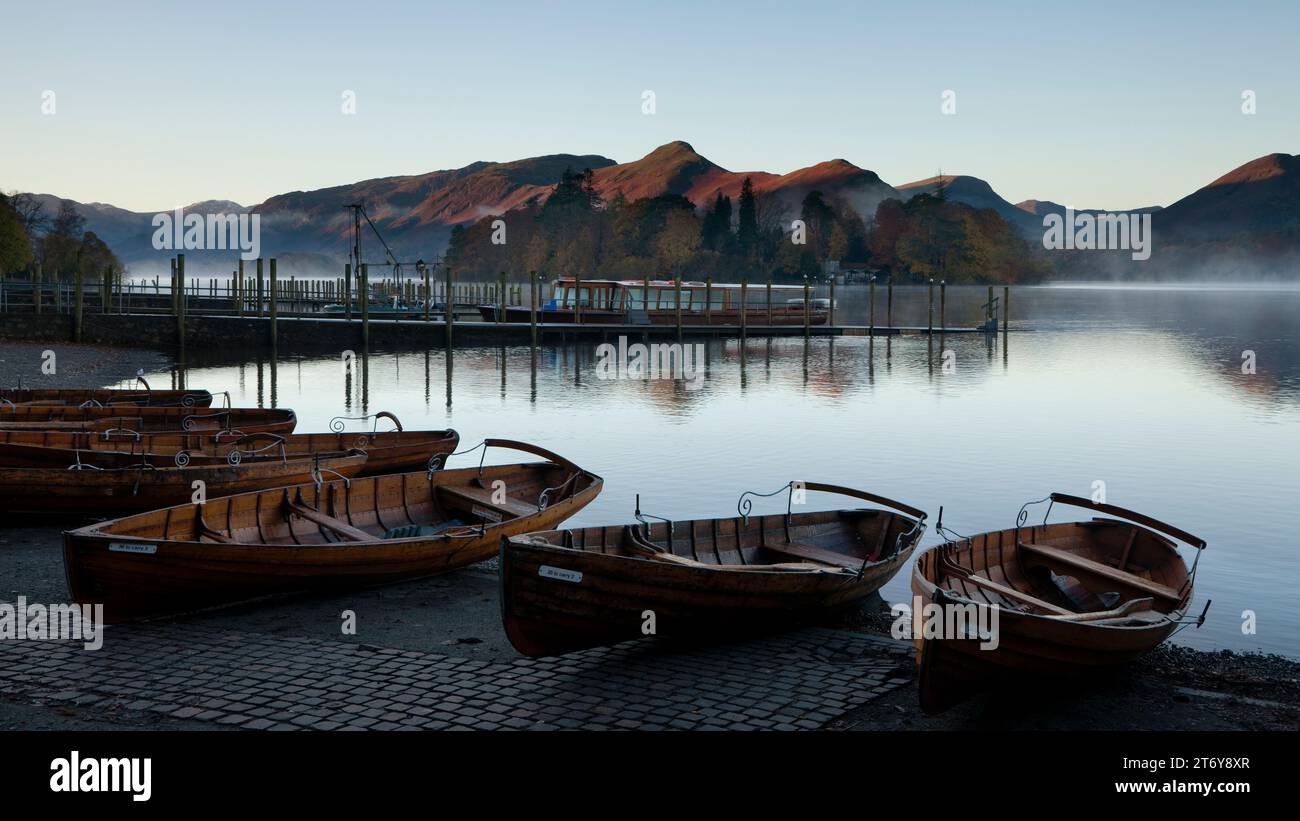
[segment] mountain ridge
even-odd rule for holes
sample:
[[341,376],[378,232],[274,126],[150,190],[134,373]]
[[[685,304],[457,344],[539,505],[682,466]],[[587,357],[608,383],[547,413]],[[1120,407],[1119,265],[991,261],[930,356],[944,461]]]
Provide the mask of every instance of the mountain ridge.
[[[622,163],[598,154],[552,154],[507,161],[476,161],[460,168],[375,178],[309,190],[282,192],[252,206],[215,198],[185,206],[188,213],[258,213],[263,231],[262,254],[309,254],[345,259],[353,224],[346,205],[359,201],[399,256],[431,258],[444,250],[453,227],[508,212],[548,197],[563,172],[591,169],[594,189],[607,200],[620,194],[628,200],[669,195],[683,196],[702,209],[720,194],[737,200],[745,177],[749,177],[773,218],[785,222],[797,216],[803,197],[812,189],[847,202],[869,223],[881,201],[937,193],[941,178],[948,198],[978,208],[991,208],[1027,239],[1041,238],[1043,215],[1064,212],[1066,207],[1050,200],[1025,200],[1014,205],[1000,196],[988,181],[971,175],[947,174],[890,186],[875,172],[838,157],[785,173],[728,170],[699,153],[689,142],[678,140],[659,146],[641,158]],[[1259,157],[1231,170],[1165,208],[1130,209],[1129,213],[1152,213],[1160,234],[1179,241],[1224,239],[1245,233],[1276,233],[1300,228],[1300,156],[1277,152]],[[134,212],[105,203],[76,203],[88,224],[136,272],[151,265],[165,267],[168,254],[151,248],[153,212]],[[35,195],[50,216],[58,212],[61,199],[48,193]],[[197,252],[197,257],[227,258],[230,252]],[[1093,209],[1075,209],[1077,213],[1098,213]],[[373,235],[362,240],[372,246]]]

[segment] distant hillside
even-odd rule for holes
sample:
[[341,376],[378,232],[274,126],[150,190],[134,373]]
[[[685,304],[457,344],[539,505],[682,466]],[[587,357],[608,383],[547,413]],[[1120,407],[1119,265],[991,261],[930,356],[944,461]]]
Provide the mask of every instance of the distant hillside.
[[942,175],[899,185],[898,190],[907,197],[923,193],[937,195],[940,181],[946,186],[946,196],[949,200],[980,208],[991,208],[1028,239],[1040,239],[1042,235],[1042,221],[1012,204],[996,193],[989,183],[976,177],[964,175]]
[[860,168],[842,159],[836,159],[781,175],[760,171],[733,172],[716,165],[696,152],[689,143],[677,141],[658,148],[640,160],[611,166],[595,171],[596,190],[607,198],[619,193],[629,200],[671,194],[684,196],[698,206],[703,206],[713,201],[718,194],[738,199],[744,179],[749,176],[757,193],[767,197],[769,205],[784,219],[797,218],[803,198],[809,191],[819,190],[825,195],[842,197],[866,218],[870,218],[881,200],[900,196],[898,191],[882,181],[876,173]]
[[1293,230],[1300,227],[1300,156],[1277,153],[1264,156],[1240,166],[1164,209],[1155,220],[1158,231],[1181,240],[1219,240],[1245,233],[1256,234]]
[[[1065,215],[1068,206],[1050,201],[1030,199],[1017,203],[1016,207],[1039,218],[1049,214]],[[1075,214],[1084,213],[1092,214],[1107,213],[1135,213],[1140,214],[1157,212],[1162,210],[1162,206],[1149,206],[1123,211],[1110,211],[1106,209],[1074,208]]]
[[[218,198],[186,206],[187,213],[258,213],[262,221],[262,254],[339,268],[349,253],[352,225],[346,205],[360,201],[396,253],[403,259],[431,258],[445,252],[453,227],[540,203],[548,197],[565,170],[592,169],[594,190],[608,201],[619,195],[630,201],[664,195],[681,195],[703,210],[721,193],[737,202],[744,178],[751,177],[768,225],[789,225],[809,191],[819,191],[830,201],[848,204],[869,227],[883,199],[906,201],[921,193],[937,194],[939,176],[893,187],[875,173],[838,158],[783,174],[727,170],[702,156],[688,143],[676,140],[623,164],[601,155],[556,154],[505,162],[476,162],[464,167],[414,175],[379,178],[308,191],[286,192],[249,207]],[[1175,276],[1195,268],[1213,276],[1217,265],[1227,277],[1293,272],[1300,253],[1300,156],[1278,153],[1252,160],[1163,209],[1155,205],[1135,212],[1154,214],[1155,248],[1153,258],[1140,268],[1117,256],[1105,258],[1104,276]],[[171,252],[151,248],[153,212],[133,212],[102,203],[76,203],[91,230],[98,234],[134,273],[165,272]],[[1044,214],[1065,212],[1064,206],[1049,200],[1027,200],[1013,206],[986,181],[969,175],[945,175],[942,179],[949,201],[994,211],[1032,244],[1042,239]],[[232,268],[235,255],[228,251],[186,252],[194,264]],[[1086,255],[1066,262],[1064,273],[1079,265],[1084,273],[1099,271],[1099,261]],[[362,239],[365,257],[378,262],[383,255],[369,233]],[[58,196],[41,194],[47,215],[59,209]]]

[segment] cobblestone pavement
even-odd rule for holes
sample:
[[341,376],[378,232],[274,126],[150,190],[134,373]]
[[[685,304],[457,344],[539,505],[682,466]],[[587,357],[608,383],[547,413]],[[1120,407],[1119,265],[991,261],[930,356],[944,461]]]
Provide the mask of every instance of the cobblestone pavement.
[[76,642],[0,641],[0,695],[7,699],[74,705],[97,711],[147,715],[263,730],[549,729],[815,729],[910,680],[910,649],[901,642],[819,627],[725,646],[668,650],[635,643],[548,659],[493,662],[359,644],[230,632],[213,628],[164,624],[110,627],[102,650],[86,651]]

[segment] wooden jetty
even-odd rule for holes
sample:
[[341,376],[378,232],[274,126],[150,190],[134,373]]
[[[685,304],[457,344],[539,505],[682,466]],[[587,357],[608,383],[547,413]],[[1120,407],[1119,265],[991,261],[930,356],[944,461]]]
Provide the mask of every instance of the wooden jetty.
[[[544,296],[547,286],[566,294],[564,277],[549,285],[533,272],[526,282],[458,283],[444,265],[435,278],[427,267],[422,278],[371,279],[368,264],[337,279],[301,280],[276,276],[275,259],[270,260],[271,277],[238,275],[201,281],[186,275],[184,254],[174,259],[174,282],[128,282],[109,276],[90,287],[82,280],[55,283],[0,281],[0,338],[161,347],[237,342],[244,347],[331,347],[409,342],[409,334],[428,333],[428,340],[448,344],[503,344],[627,337],[838,337],[1009,333],[1009,287],[997,298],[991,286],[978,324],[966,306],[964,322],[949,324],[954,314],[944,282],[930,283],[923,325],[895,321],[896,303],[893,282],[869,284],[867,309],[837,308],[835,283],[829,283],[829,299],[818,294],[810,281],[798,286],[743,281],[738,285],[645,279],[645,290],[659,293],[656,311],[604,312],[577,304],[562,318]],[[713,294],[727,292],[725,306],[742,305],[743,311],[722,307],[712,316]],[[573,278],[568,291],[582,291],[594,282]],[[694,295],[697,291],[706,294],[700,308]],[[924,286],[909,290],[927,297]]]

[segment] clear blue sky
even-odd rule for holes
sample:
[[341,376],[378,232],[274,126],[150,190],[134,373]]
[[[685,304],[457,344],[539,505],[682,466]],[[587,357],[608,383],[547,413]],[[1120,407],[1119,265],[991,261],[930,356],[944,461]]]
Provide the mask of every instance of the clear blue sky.
[[[212,197],[255,203],[275,193],[548,153],[599,153],[625,162],[679,138],[727,169],[785,171],[841,156],[897,184],[944,172],[980,175],[1011,202],[1038,197],[1081,207],[1123,208],[1168,203],[1246,161],[1270,152],[1300,153],[1300,3],[784,2],[497,2],[485,3],[22,3],[6,7],[0,63],[0,188],[43,192],[141,210],[160,210]],[[1256,91],[1258,114],[1241,114],[1242,89]],[[957,115],[939,113],[943,90],[956,91]],[[357,115],[340,114],[342,91],[356,91]],[[656,93],[657,114],[641,114],[641,93]],[[55,91],[56,114],[40,113],[44,90]]]

